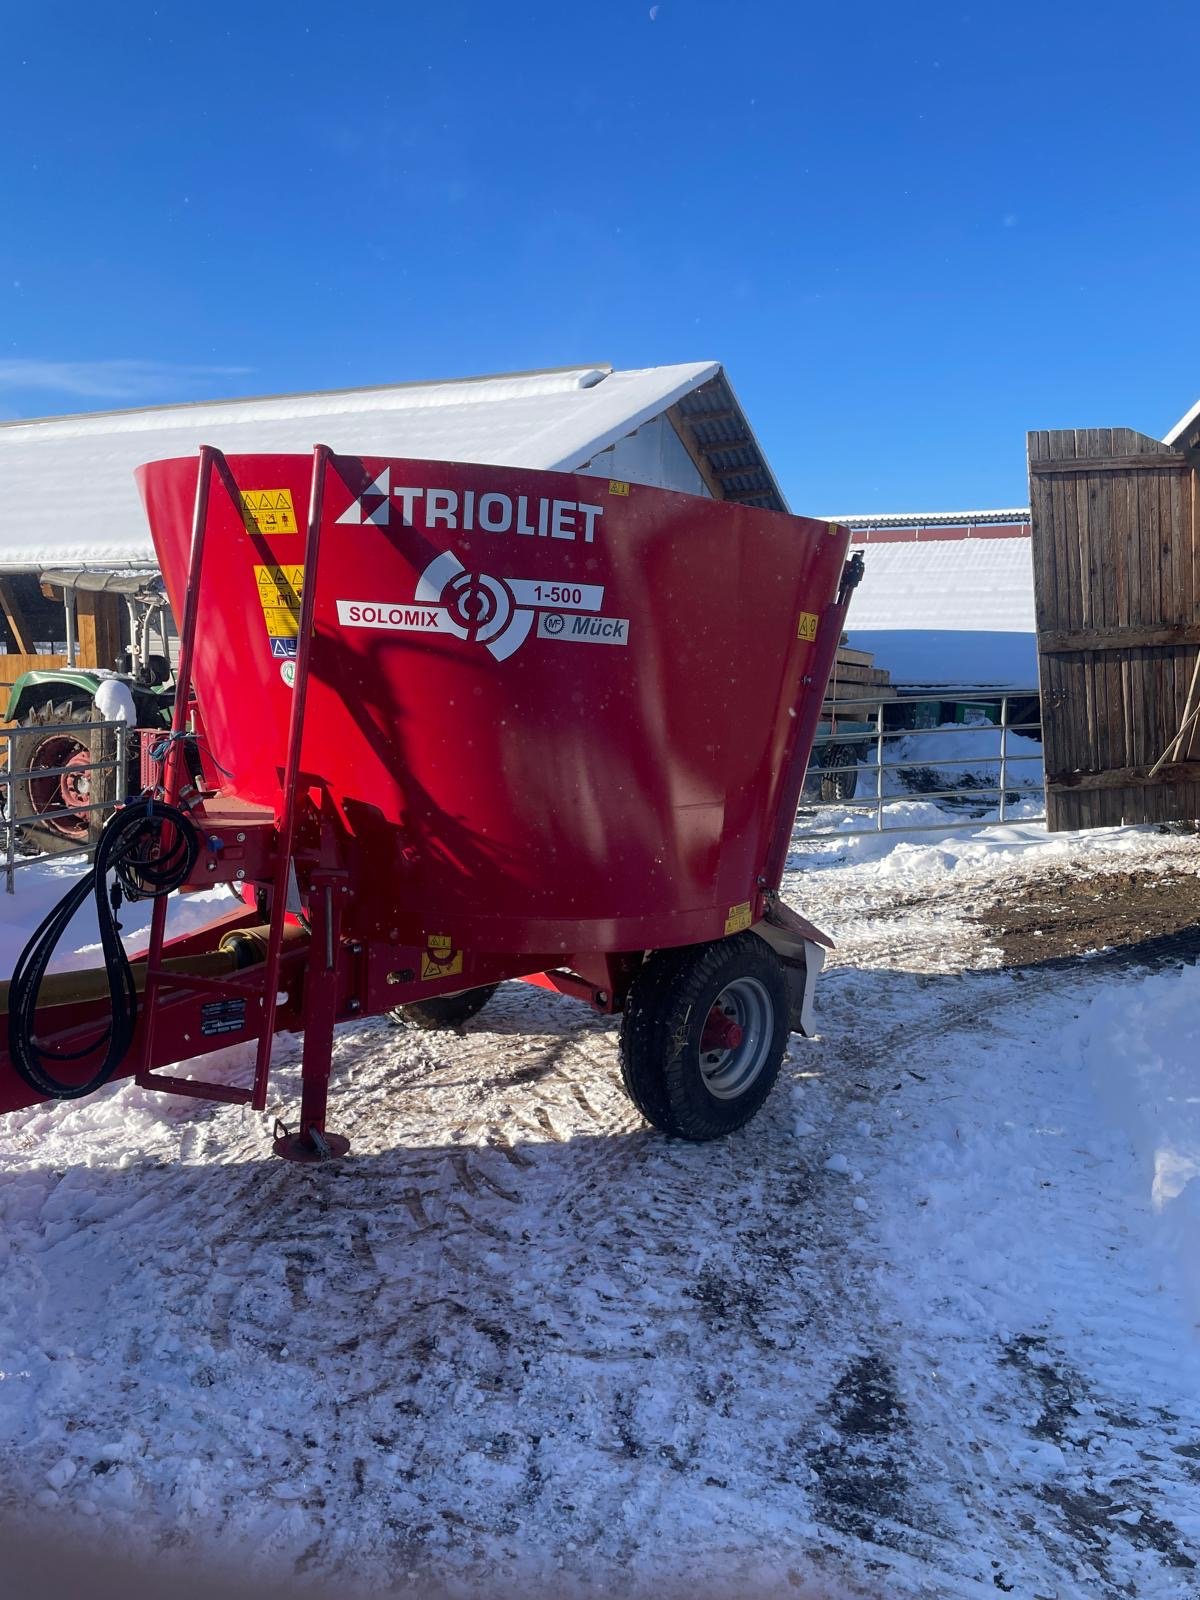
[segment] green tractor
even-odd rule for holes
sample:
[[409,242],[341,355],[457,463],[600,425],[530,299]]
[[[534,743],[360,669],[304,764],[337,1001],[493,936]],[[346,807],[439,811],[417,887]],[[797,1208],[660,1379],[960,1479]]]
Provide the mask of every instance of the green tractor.
[[[110,574],[54,572],[44,578],[67,589],[102,587],[125,595],[130,617],[130,641],[120,670],[77,666],[27,671],[14,681],[4,716],[17,727],[10,740],[10,770],[28,774],[13,781],[7,795],[11,823],[19,829],[23,847],[29,852],[63,852],[90,848],[114,803],[131,788],[139,789],[140,729],[159,735],[169,730],[174,700],[168,645],[166,597],[158,576],[116,577]],[[117,772],[115,765],[94,771],[96,762],[116,762],[121,742],[112,722],[123,721],[131,732],[123,741],[126,771]],[[160,638],[151,645],[155,627]]]

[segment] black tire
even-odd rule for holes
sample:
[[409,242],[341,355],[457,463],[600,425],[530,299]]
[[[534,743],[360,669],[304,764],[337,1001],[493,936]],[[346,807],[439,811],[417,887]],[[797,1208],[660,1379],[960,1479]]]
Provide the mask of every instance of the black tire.
[[499,985],[494,984],[475,988],[455,994],[436,997],[394,1008],[390,1014],[394,1020],[411,1024],[426,1030],[436,1030],[459,1027],[479,1013],[494,995]]
[[822,803],[846,802],[854,798],[857,789],[859,760],[857,748],[851,745],[833,745],[826,748],[820,772],[820,799]]
[[[787,977],[775,953],[757,934],[746,932],[719,941],[655,954],[645,963],[631,989],[622,1018],[619,1052],[622,1077],[627,1094],[647,1121],[665,1133],[698,1142],[720,1138],[746,1123],[761,1107],[778,1077],[789,1033],[790,1005]],[[702,1042],[712,1029],[719,999],[723,1016],[744,1025],[740,1041],[702,1052]]]
[[15,769],[58,768],[77,760],[83,769],[78,778],[66,772],[55,777],[19,779],[12,786],[13,822],[18,826],[23,844],[29,849],[50,854],[85,850],[94,845],[109,809],[79,810],[77,815],[37,820],[43,813],[78,805],[110,801],[116,789],[112,770],[87,771],[88,762],[112,759],[116,748],[110,736],[77,728],[69,733],[64,726],[95,721],[92,705],[66,701],[43,703],[27,713],[12,740],[11,760]]

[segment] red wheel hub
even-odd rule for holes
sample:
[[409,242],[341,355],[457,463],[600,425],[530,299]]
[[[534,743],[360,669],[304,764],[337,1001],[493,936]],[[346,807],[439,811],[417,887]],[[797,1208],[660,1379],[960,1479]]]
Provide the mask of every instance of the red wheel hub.
[[[50,735],[38,745],[29,763],[32,775],[29,781],[29,791],[32,808],[38,815],[65,809],[74,814],[47,817],[43,825],[69,839],[86,839],[88,831],[91,755],[86,747],[68,734]],[[67,770],[36,776],[36,768],[62,768]]]
[[701,1041],[701,1051],[705,1053],[716,1051],[736,1049],[742,1042],[744,1031],[741,1025],[718,1006],[714,1005],[707,1018]]

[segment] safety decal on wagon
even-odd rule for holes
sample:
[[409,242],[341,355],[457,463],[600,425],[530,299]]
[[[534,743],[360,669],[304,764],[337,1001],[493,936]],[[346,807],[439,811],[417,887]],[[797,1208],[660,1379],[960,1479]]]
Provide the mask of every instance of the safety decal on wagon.
[[818,627],[818,615],[808,612],[801,612],[798,618],[797,635],[798,639],[810,642],[815,641]]
[[290,489],[245,490],[241,492],[243,514],[248,530],[268,535],[298,532],[298,526]]
[[445,935],[427,935],[426,947],[421,956],[420,981],[431,981],[460,974],[463,967],[463,954],[461,950],[454,950],[452,937]]
[[273,659],[286,660],[297,656],[299,621],[304,565],[254,565],[258,596]]
[[752,924],[752,915],[751,902],[744,902],[729,909],[726,919],[724,929],[725,935],[729,935],[749,929]]
[[537,621],[536,638],[573,642],[624,645],[628,642],[629,619],[600,615],[605,590],[602,585],[495,577],[487,573],[469,572],[452,552],[446,550],[427,565],[416,586],[413,601],[337,600],[338,619],[342,626],[409,632],[437,633],[484,645],[496,660],[506,660],[527,640]]

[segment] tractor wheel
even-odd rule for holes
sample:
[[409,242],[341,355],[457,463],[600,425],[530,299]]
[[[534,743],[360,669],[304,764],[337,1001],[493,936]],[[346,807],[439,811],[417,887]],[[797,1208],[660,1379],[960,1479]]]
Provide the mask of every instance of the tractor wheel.
[[438,1030],[459,1027],[479,1013],[492,997],[499,986],[494,984],[475,988],[455,994],[440,996],[394,1008],[390,1014],[394,1021],[408,1023],[426,1030]]
[[845,802],[853,799],[857,790],[859,757],[857,749],[850,745],[835,745],[827,747],[820,772],[820,798],[823,803]]
[[[95,759],[110,759],[113,752],[106,748],[94,755],[98,742],[89,732],[69,725],[93,721],[92,707],[64,701],[39,705],[23,719],[11,742],[12,768],[29,771],[31,775],[12,783],[12,822],[20,829],[25,846],[42,852],[57,853],[87,849],[94,842],[104,818],[102,812],[87,809],[111,789],[112,771],[97,773],[89,770]],[[38,769],[48,769],[45,776],[38,775]]]
[[706,944],[657,953],[646,962],[632,987],[622,1018],[619,1055],[624,1086],[635,1106],[650,1123],[666,1133],[694,1141],[718,1139],[746,1123],[761,1107],[779,1074],[789,1032],[789,996],[786,975],[776,953],[754,933],[748,932]]

